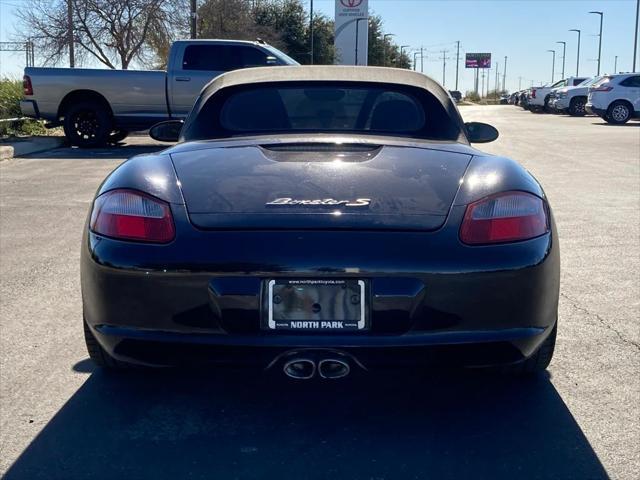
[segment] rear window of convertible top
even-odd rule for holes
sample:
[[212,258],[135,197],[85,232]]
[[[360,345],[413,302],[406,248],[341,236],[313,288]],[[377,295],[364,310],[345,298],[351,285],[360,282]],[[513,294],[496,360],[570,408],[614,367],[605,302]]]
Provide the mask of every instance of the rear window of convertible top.
[[442,105],[430,92],[421,89],[382,84],[360,84],[349,86],[320,82],[293,85],[269,84],[251,85],[233,89],[225,94],[215,93],[201,109],[192,125],[189,139],[202,139],[277,133],[356,133],[401,136],[442,140],[456,140],[459,132]]

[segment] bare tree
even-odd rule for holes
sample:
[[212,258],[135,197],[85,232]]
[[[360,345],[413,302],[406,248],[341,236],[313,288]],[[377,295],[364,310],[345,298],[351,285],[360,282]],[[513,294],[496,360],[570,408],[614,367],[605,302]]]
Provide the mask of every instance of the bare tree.
[[[79,57],[94,57],[109,68],[128,68],[134,59],[144,59],[143,45],[149,38],[151,29],[163,25],[166,20],[166,12],[163,8],[167,0],[71,0],[73,8],[73,33]],[[30,0],[17,14],[20,19],[19,32],[18,36],[25,38],[30,37],[47,64],[57,64],[64,60],[68,49],[67,40],[68,36],[67,11],[67,0]]]

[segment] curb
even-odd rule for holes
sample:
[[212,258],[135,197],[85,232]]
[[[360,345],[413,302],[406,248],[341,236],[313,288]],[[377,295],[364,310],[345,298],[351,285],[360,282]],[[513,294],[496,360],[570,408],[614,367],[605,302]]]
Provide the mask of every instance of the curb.
[[9,160],[15,157],[19,157],[41,152],[57,148],[63,145],[65,141],[65,137],[33,137],[28,139],[8,142],[4,144],[0,144],[0,161]]

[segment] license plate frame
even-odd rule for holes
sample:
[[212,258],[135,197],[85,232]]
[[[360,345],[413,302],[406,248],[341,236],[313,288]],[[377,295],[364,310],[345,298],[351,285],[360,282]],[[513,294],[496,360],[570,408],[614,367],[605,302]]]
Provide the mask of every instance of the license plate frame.
[[[369,331],[368,282],[363,279],[313,279],[270,279],[265,282],[264,289],[265,295],[262,328],[270,331],[305,332],[343,332],[348,333]],[[301,303],[306,304],[304,308],[300,309]],[[305,307],[311,303],[311,309]]]

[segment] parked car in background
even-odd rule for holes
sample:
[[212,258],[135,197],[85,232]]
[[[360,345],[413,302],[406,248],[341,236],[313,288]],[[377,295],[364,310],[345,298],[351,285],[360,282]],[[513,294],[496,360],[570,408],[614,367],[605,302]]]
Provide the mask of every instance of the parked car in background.
[[548,112],[550,111],[549,104],[551,97],[552,90],[568,86],[577,86],[589,77],[570,77],[559,81],[551,85],[546,85],[542,87],[536,87],[531,89],[530,92],[528,104],[529,108],[533,111],[543,111]]
[[531,91],[531,89],[526,89],[520,92],[518,104],[524,109],[527,110],[529,109],[529,98]]
[[585,108],[587,101],[589,87],[601,79],[603,77],[594,77],[586,80],[577,86],[573,87],[569,86],[558,89],[554,92],[554,97],[549,106],[555,111],[559,113],[566,113],[573,116],[583,116],[587,113]]
[[25,69],[24,82],[24,99],[20,105],[24,116],[48,120],[48,126],[63,126],[68,141],[73,145],[84,147],[93,147],[123,140],[129,132],[143,130],[162,120],[186,117],[202,88],[211,80],[224,72],[251,67],[299,64],[282,52],[261,41],[213,40],[183,40],[174,42],[171,48],[166,71],[156,71],[29,67]]
[[461,101],[462,99],[462,95],[460,91],[455,90],[453,91],[449,91],[450,94],[455,101],[457,103]]
[[640,117],[640,74],[636,73],[627,73],[625,74],[607,75],[603,77],[597,82],[590,86],[588,96],[588,100],[585,107],[588,112],[598,115],[609,123],[616,124],[624,124],[634,117]]
[[500,104],[505,104],[505,105],[509,103],[509,101],[510,95],[506,94],[502,94],[500,98]]

